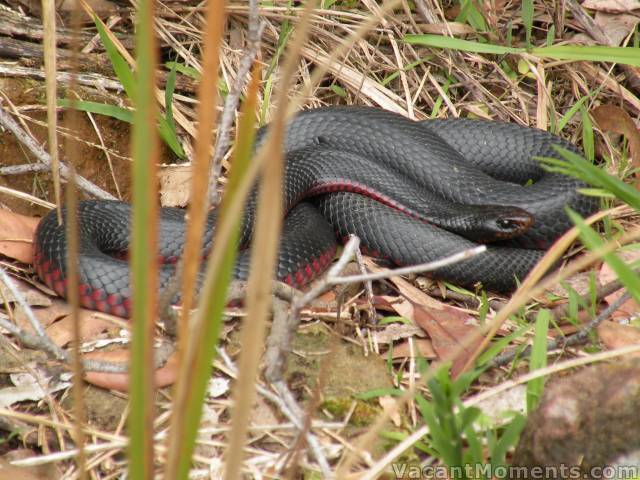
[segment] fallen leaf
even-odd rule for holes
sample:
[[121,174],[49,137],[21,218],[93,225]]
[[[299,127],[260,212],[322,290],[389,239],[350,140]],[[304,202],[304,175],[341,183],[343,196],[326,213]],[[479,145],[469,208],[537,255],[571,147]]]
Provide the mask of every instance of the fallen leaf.
[[181,165],[172,165],[162,166],[159,175],[160,185],[161,205],[164,207],[184,207],[188,203],[190,195],[190,186],[192,170],[191,164],[183,164]]
[[[402,278],[392,276],[390,280],[402,295],[397,302],[391,302],[394,310],[402,316],[412,320],[419,326],[426,331],[431,339],[432,345],[439,358],[449,358],[454,355],[451,373],[454,377],[461,372],[465,364],[482,340],[481,337],[470,345],[465,346],[459,341],[470,335],[478,326],[476,319],[463,310],[438,301],[418,289]],[[367,266],[373,271],[382,270],[372,262],[367,262]]]
[[382,408],[384,412],[388,414],[391,420],[396,427],[400,427],[402,423],[401,417],[397,407],[397,402],[393,397],[389,396],[380,396],[378,399],[379,403]]
[[633,31],[640,20],[637,16],[628,14],[612,14],[598,11],[594,18],[595,23],[600,27],[611,41],[610,46],[619,46],[626,37]]
[[33,251],[32,242],[35,231],[40,219],[38,218],[25,216],[5,210],[0,210],[0,254],[13,259],[29,264],[33,262]]
[[[640,133],[633,120],[626,111],[619,107],[612,105],[602,105],[592,110],[591,115],[594,120],[602,130],[624,135],[628,140],[632,166],[637,169],[640,168]],[[636,175],[636,187],[640,189],[640,176]]]
[[[617,320],[633,318],[637,316],[640,307],[634,299],[630,298],[619,307],[611,316],[612,319]],[[601,284],[605,284],[617,279],[617,275],[607,263],[603,263],[598,276]],[[622,260],[629,264],[640,260],[640,250],[625,250],[616,253]],[[624,289],[621,289],[605,297],[605,301],[610,305],[624,294]]]
[[389,344],[398,340],[404,339],[417,336],[424,337],[425,333],[422,329],[413,324],[401,323],[392,323],[387,325],[386,325],[380,330],[373,332],[376,343],[383,344]]
[[586,0],[582,3],[582,7],[587,9],[612,13],[628,13],[640,8],[640,0]]
[[63,474],[56,463],[51,462],[44,465],[22,466],[12,465],[11,462],[18,461],[25,459],[35,459],[43,454],[30,450],[22,449],[18,451],[14,450],[9,451],[6,455],[0,458],[0,478],[4,479],[29,480],[47,480],[55,478],[62,478]]
[[[417,356],[418,351],[421,357],[431,360],[437,358],[437,355],[430,340],[426,339],[415,339],[413,342],[413,356]],[[403,358],[407,358],[412,356],[412,352],[409,340],[406,340],[393,346],[391,357],[394,359]],[[388,353],[381,354],[381,358],[387,358]]]
[[[37,306],[49,307],[52,303],[51,297],[42,293],[38,290],[33,288],[30,284],[20,279],[13,278],[13,284],[27,304],[33,307]],[[3,302],[5,301],[9,303],[16,303],[17,299],[8,287],[2,283],[0,283],[0,294]]]
[[30,373],[17,373],[9,375],[14,386],[0,389],[0,407],[6,408],[18,402],[27,401],[40,401],[47,393],[53,393],[68,388],[70,384],[68,382],[54,381],[50,383],[50,378],[43,378],[37,379]]
[[[599,337],[601,341],[607,348],[611,350],[627,346],[640,344],[640,329],[627,325],[622,325],[613,321],[605,321],[598,326],[597,331]],[[640,357],[640,354],[635,353],[633,357]]]
[[580,295],[584,295],[589,292],[592,272],[586,271],[584,272],[580,272],[568,278],[561,283],[555,284],[549,289],[550,293],[559,297],[566,298],[568,294],[567,289],[563,286],[566,285],[576,291]]
[[[100,318],[92,311],[81,309],[79,313],[80,335],[81,341],[93,340],[99,334],[106,331],[110,328],[114,327],[114,323],[104,318]],[[54,323],[46,329],[47,334],[55,344],[61,347],[65,346],[73,340],[73,323],[71,315],[68,315]]]
[[[120,373],[86,372],[84,381],[100,387],[124,392],[128,391],[128,374]],[[157,388],[161,388],[173,384],[177,378],[178,372],[178,355],[174,352],[169,358],[163,367],[155,371],[155,384]],[[129,362],[129,349],[119,349],[109,351],[95,351],[83,355],[83,359],[92,359],[104,361],[119,362]]]
[[[63,300],[57,298],[50,301],[50,306],[43,308],[33,308],[31,309],[36,318],[43,327],[47,327],[70,313],[70,306]],[[21,306],[17,306],[14,311],[16,324],[17,326],[26,331],[33,333],[33,329],[26,314]]]

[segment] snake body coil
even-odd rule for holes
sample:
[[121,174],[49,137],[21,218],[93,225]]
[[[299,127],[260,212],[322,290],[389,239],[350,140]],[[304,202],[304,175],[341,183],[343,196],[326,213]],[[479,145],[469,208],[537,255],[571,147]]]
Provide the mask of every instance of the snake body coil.
[[[565,205],[586,216],[595,210],[595,201],[578,193],[583,183],[563,175],[543,171],[534,157],[557,157],[553,144],[575,151],[574,145],[543,131],[505,123],[460,119],[415,122],[388,111],[365,107],[329,107],[301,112],[290,121],[285,134],[286,169],[285,178],[285,223],[280,249],[277,278],[297,286],[306,284],[326,267],[335,253],[334,235],[358,234],[366,248],[402,266],[430,261],[473,247],[476,241],[492,242],[484,254],[434,272],[434,276],[467,286],[480,282],[489,289],[508,291],[532,269],[548,246],[572,225],[564,212]],[[127,261],[113,257],[128,249],[130,206],[123,202],[87,201],[79,205],[81,305],[121,316],[129,316],[131,293]],[[66,242],[63,228],[51,213],[40,222],[35,239],[36,270],[43,281],[61,295],[66,295]],[[160,255],[170,263],[181,254],[184,234],[184,211],[177,209],[162,209],[160,225]],[[251,236],[257,195],[253,192],[247,204],[240,243],[247,244]],[[236,266],[235,277],[247,277],[248,255],[242,252]],[[163,289],[174,275],[173,265],[162,265],[159,284]],[[215,214],[209,215],[205,246],[209,249],[215,225]],[[264,141],[265,129],[258,132],[258,142]]]

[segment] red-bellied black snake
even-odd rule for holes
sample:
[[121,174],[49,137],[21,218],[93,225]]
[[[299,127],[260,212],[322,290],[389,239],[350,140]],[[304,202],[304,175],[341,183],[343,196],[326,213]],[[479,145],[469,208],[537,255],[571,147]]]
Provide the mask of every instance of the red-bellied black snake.
[[[480,282],[487,288],[502,291],[512,289],[540,259],[543,250],[572,225],[564,211],[566,205],[585,216],[595,210],[596,201],[577,192],[584,184],[572,178],[543,170],[535,157],[558,157],[554,144],[577,152],[572,144],[546,132],[509,123],[464,119],[412,121],[394,113],[369,107],[328,107],[301,112],[288,123],[284,145],[287,161],[285,186],[286,214],[277,273],[279,279],[301,287],[327,267],[335,252],[335,235],[358,234],[367,250],[403,266],[430,261],[473,247],[476,241],[491,241],[485,254],[433,272],[433,276],[468,286]],[[130,207],[127,203],[94,200],[79,202],[80,244],[79,269],[82,306],[126,317],[129,313],[131,293],[127,261],[120,254],[128,248]],[[66,294],[66,247],[65,230],[51,213],[40,222],[35,239],[35,262],[38,275],[61,296]],[[177,209],[162,209],[160,224],[160,255],[171,263],[181,254],[184,234],[184,211]],[[246,244],[251,236],[256,195],[250,197],[243,225],[242,242]],[[163,289],[174,276],[174,268],[170,263],[160,268],[160,285]],[[234,273],[241,278],[247,276],[248,255],[241,254]],[[215,225],[215,213],[210,214],[205,242],[209,247]]]

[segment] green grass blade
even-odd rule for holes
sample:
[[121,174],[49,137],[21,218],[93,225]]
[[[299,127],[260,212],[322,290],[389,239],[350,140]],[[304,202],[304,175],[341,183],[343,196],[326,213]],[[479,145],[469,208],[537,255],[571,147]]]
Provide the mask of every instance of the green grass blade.
[[175,124],[173,128],[165,117],[159,117],[158,124],[158,131],[160,135],[163,140],[179,158],[185,158],[185,153],[180,144],[175,130]]
[[464,458],[464,464],[480,464],[484,462],[484,451],[481,436],[475,429],[473,425],[470,425],[465,428],[464,432],[468,446]]
[[173,95],[175,90],[177,70],[176,67],[177,63],[173,61],[173,65],[168,75],[167,76],[165,90],[165,117],[170,128],[175,132],[176,130],[173,115]]
[[527,419],[524,415],[517,414],[505,429],[502,434],[493,447],[491,451],[491,461],[492,465],[496,466],[505,464],[507,452],[517,444],[520,434],[526,425]]
[[533,25],[533,21],[534,9],[533,0],[523,0],[521,10],[522,14],[522,18],[523,24],[525,28],[526,44],[527,47],[531,47],[531,36]]
[[[429,61],[433,56],[426,56],[402,66],[402,71],[407,72],[411,71],[418,66],[423,64]],[[400,76],[400,70],[391,73],[386,76],[380,81],[380,85],[385,86]]]
[[585,46],[554,45],[545,47],[523,48],[517,48],[466,40],[439,35],[429,34],[422,35],[406,35],[404,39],[407,43],[439,48],[446,48],[475,53],[498,54],[496,55],[527,53],[542,58],[549,58],[561,60],[594,61],[625,64],[635,66],[640,66],[640,53],[638,49],[625,47]]
[[404,41],[411,44],[417,44],[439,48],[446,48],[463,51],[477,53],[486,53],[500,55],[518,53],[524,53],[526,50],[522,48],[509,47],[471,41],[439,35],[431,34],[424,34],[422,35],[405,35]]
[[[551,318],[550,312],[545,309],[541,309],[538,313],[535,323],[535,331],[530,360],[530,371],[534,371],[546,367],[547,363],[547,339],[549,323]],[[544,377],[539,377],[528,382],[527,387],[526,401],[527,405],[527,411],[532,412],[537,405],[541,397],[544,385]]]
[[593,162],[595,158],[595,142],[593,126],[586,108],[584,106],[580,108],[582,119],[583,145],[583,150],[585,154],[586,159]]
[[200,75],[197,69],[185,65],[175,61],[165,62],[165,66],[173,70],[174,68],[178,72],[182,74],[190,77],[195,80],[200,80]]
[[[243,193],[240,187],[251,162],[256,131],[255,126],[255,114],[257,99],[257,82],[258,74],[254,72],[254,79],[240,116],[231,169],[222,202],[220,206],[214,241],[215,250],[211,254],[206,274],[206,279],[201,292],[197,316],[193,324],[202,325],[202,329],[197,332],[194,348],[199,352],[191,369],[193,376],[191,380],[190,395],[185,410],[184,440],[180,445],[180,451],[177,479],[187,479],[190,467],[207,387],[211,376],[212,362],[218,342],[224,311],[227,301],[227,287],[231,279],[237,252],[238,239],[240,231],[239,226],[242,216],[234,214],[234,203],[245,200],[237,197]],[[224,237],[221,226],[230,221],[234,226]]]
[[125,59],[120,54],[104,28],[103,24],[96,16],[94,20],[97,30],[114,70],[128,97],[135,103],[136,80],[133,73]]
[[460,430],[464,430],[471,426],[478,418],[482,412],[479,408],[475,407],[468,407],[463,410],[460,415]]
[[480,10],[476,6],[473,0],[462,0],[460,13],[455,20],[462,23],[467,23],[477,30],[483,32],[487,30],[486,21]]
[[587,101],[599,93],[601,86],[599,88],[593,91],[589,92],[589,94],[581,97],[578,101],[574,103],[571,107],[560,119],[557,124],[556,128],[555,133],[560,133],[577,112],[581,110],[581,109]]
[[503,351],[513,341],[524,335],[531,327],[531,326],[527,324],[518,328],[518,329],[506,336],[495,339],[491,346],[487,349],[478,357],[477,364],[483,366],[487,364]]
[[[445,100],[443,95],[439,94],[434,103],[433,108],[430,114],[430,118],[436,118],[440,111]],[[451,78],[447,78],[447,79],[442,86],[442,90],[446,96],[448,94],[450,86],[453,82]]]
[[551,25],[547,33],[545,45],[548,47],[552,46],[554,38],[555,38],[555,25]]
[[578,178],[596,187],[601,188],[609,192],[638,211],[640,211],[640,192],[616,177],[590,163],[574,152],[569,151],[558,146],[553,146],[564,160],[548,158],[540,159],[544,164],[552,168],[567,174]]
[[636,66],[640,66],[640,53],[639,49],[626,47],[586,46],[560,45],[554,45],[549,47],[542,47],[532,48],[529,53],[542,58],[549,58],[561,60],[591,61],[598,62],[618,63]]
[[73,102],[67,99],[59,98],[61,99],[57,99],[57,106],[65,108],[70,108],[72,103],[73,103],[73,108],[89,113],[102,115],[117,119],[132,124],[134,115],[133,111],[119,106],[87,101],[76,100]]
[[[619,279],[625,286],[628,292],[633,296],[636,301],[640,302],[640,278],[637,273],[618,256],[614,252],[610,252],[603,255],[603,258],[615,272]],[[577,213],[567,208],[568,215],[580,231],[580,238],[588,249],[594,250],[603,246],[604,242],[600,236],[588,225],[584,221]]]
[[157,264],[157,186],[156,163],[159,149],[154,119],[156,115],[155,84],[156,54],[153,27],[153,3],[149,0],[140,0],[136,28],[136,56],[138,68],[135,89],[130,96],[134,100],[135,106],[132,140],[132,168],[133,192],[131,249],[131,283],[134,294],[132,301],[132,326],[131,357],[129,377],[130,409],[128,428],[130,437],[128,479],[139,480],[153,478],[153,468],[154,386],[153,371],[149,371],[154,360],[153,335],[155,324],[158,289]]

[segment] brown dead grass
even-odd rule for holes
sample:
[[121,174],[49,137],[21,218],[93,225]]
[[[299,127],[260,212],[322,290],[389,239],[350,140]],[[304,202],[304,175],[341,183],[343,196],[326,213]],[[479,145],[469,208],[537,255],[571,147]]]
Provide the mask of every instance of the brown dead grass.
[[[459,10],[457,2],[420,1],[413,10],[405,0],[389,15],[385,15],[365,37],[357,41],[342,58],[332,61],[331,56],[365,20],[379,16],[380,8],[376,2],[368,1],[338,1],[329,8],[318,8],[311,17],[311,32],[293,79],[290,98],[304,91],[318,66],[328,69],[320,83],[306,93],[302,107],[343,104],[372,105],[399,112],[411,118],[474,116],[549,129],[585,95],[593,95],[584,103],[587,111],[600,104],[620,105],[633,118],[640,116],[640,101],[622,72],[610,65],[579,62],[542,61],[532,57],[514,58],[427,49],[402,43],[403,35],[421,33],[450,33],[478,38],[469,24],[454,21]],[[194,2],[172,2],[159,6],[157,23],[163,57],[200,70],[200,37],[204,13]],[[288,7],[288,2],[276,2],[275,6],[261,7],[261,19],[266,22],[260,56],[265,77],[259,92],[259,103],[264,105],[264,122],[268,122],[275,109],[271,87],[276,90],[281,82],[281,35],[295,24],[301,9]],[[272,412],[262,399],[254,409],[255,425],[251,427],[246,470],[250,477],[257,472],[276,472],[283,454],[293,442],[294,429]],[[206,405],[202,439],[199,443],[195,467],[200,473],[216,472],[226,443],[224,434],[229,428],[229,394],[224,390],[221,397],[211,396]],[[234,2],[227,6],[228,19],[221,54],[221,77],[227,85],[233,85],[246,41],[248,9],[244,2]],[[556,42],[591,42],[582,28],[567,12],[555,11],[551,4],[561,3],[536,0],[533,43],[543,44],[551,25],[556,24]],[[88,455],[87,462],[96,478],[114,478],[123,467],[121,417],[109,428],[88,432],[112,445]],[[524,37],[519,2],[496,0],[487,3],[484,13],[490,32],[481,36],[502,44],[507,36],[507,25],[513,25],[513,43],[523,43]],[[341,422],[355,414],[355,403],[332,421],[319,421],[316,431],[333,454],[328,458],[335,464],[352,446],[354,431]],[[189,88],[176,91],[174,109],[179,113],[185,144],[196,144],[190,132],[195,132],[195,105]],[[15,416],[15,420],[43,425],[53,421],[59,433],[70,428],[57,398],[47,396],[48,409],[37,409],[42,416],[37,418]],[[611,171],[618,172],[624,150],[618,140],[597,133],[597,154],[611,157],[607,162]],[[370,331],[348,327],[345,337],[358,350],[371,354],[387,347],[372,339]],[[560,134],[580,145],[582,136],[583,118],[578,112]],[[164,435],[169,427],[167,392],[163,392],[158,401],[159,415],[155,431]],[[397,364],[401,388],[416,383],[415,364],[409,360]],[[353,472],[366,473],[380,455],[374,449],[372,458],[361,454]],[[215,379],[221,381],[235,375],[228,365],[218,361]],[[410,430],[417,424],[415,408],[409,404],[404,426]],[[122,19],[113,25],[112,30],[130,34],[130,23]],[[303,455],[302,467],[314,469],[311,458]],[[52,202],[50,190],[38,190],[38,195]],[[499,371],[489,380],[494,386],[503,380]],[[61,466],[73,468],[68,459],[57,460]],[[178,84],[192,85],[188,77],[183,77]],[[310,312],[316,318],[326,318],[326,313]],[[506,333],[515,326],[507,323],[501,333]],[[355,311],[357,304],[353,296],[349,303]],[[163,460],[163,447],[159,445],[160,465]],[[26,112],[35,105],[19,105]],[[111,172],[114,179],[120,176],[120,171]],[[211,82],[214,76],[207,72],[206,77]],[[172,160],[168,155],[163,159],[169,164]],[[636,223],[626,218],[626,226]],[[109,183],[104,179],[93,179],[101,183]],[[466,312],[475,315],[475,307]],[[329,321],[327,327],[338,328]],[[394,340],[416,334],[409,333]]]

